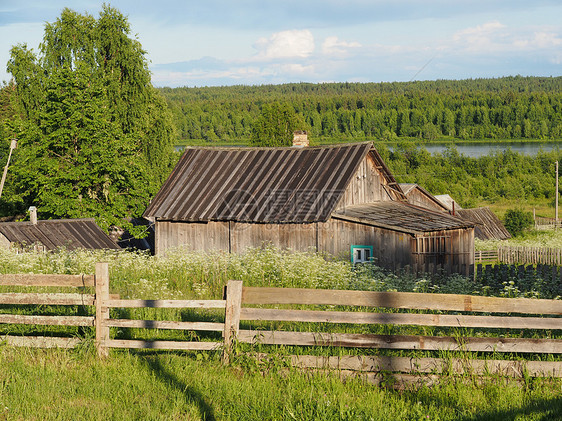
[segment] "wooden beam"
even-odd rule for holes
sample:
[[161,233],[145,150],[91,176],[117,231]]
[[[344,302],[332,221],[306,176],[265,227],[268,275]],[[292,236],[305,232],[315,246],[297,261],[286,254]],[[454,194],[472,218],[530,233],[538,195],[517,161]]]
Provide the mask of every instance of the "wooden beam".
[[223,337],[224,343],[223,362],[228,364],[234,341],[236,341],[239,330],[240,314],[241,310],[242,292],[243,286],[242,281],[229,280],[226,289],[226,297],[225,320]]
[[51,274],[0,274],[0,285],[7,286],[31,286],[44,287],[48,286],[65,287],[81,287],[94,286],[94,276],[81,274],[79,275]]
[[244,287],[242,294],[242,304],[292,304],[315,305],[336,305],[428,310],[479,312],[562,315],[562,300],[531,299],[521,298],[504,298],[449,294],[414,293],[404,292],[386,292],[312,289]]
[[94,317],[88,316],[54,316],[32,315],[22,315],[0,314],[0,324],[15,324],[38,325],[76,326],[94,326]]
[[562,330],[562,318],[524,317],[496,316],[453,315],[433,314],[398,313],[379,313],[323,311],[249,308],[242,308],[240,316],[242,320],[254,320],[308,322],[325,323],[371,324],[408,325],[471,328],[539,329]]
[[388,349],[400,349],[427,350],[431,351],[440,350],[482,352],[505,352],[562,354],[562,340],[558,339],[499,338],[489,337],[474,337],[462,338],[427,336],[389,335],[361,334],[270,331],[240,330],[238,337],[239,342],[281,345],[324,346]]
[[66,293],[0,293],[0,304],[25,305],[93,305],[95,296],[92,294]]
[[177,350],[216,350],[221,349],[223,344],[220,342],[192,342],[170,341],[154,341],[132,340],[117,340],[113,339],[106,342],[106,346],[110,348],[148,349]]
[[195,308],[206,309],[225,308],[226,304],[226,300],[144,300],[134,299],[132,300],[109,300],[105,303],[107,307],[112,308]]
[[95,342],[98,355],[100,358],[104,358],[108,356],[107,343],[110,338],[109,328],[106,323],[110,316],[109,309],[106,304],[109,299],[109,272],[108,263],[104,262],[96,263],[95,274],[95,287],[96,297],[95,304],[96,308],[95,325],[96,337]]
[[224,323],[200,322],[187,322],[173,321],[141,320],[119,319],[110,319],[105,323],[109,327],[135,328],[158,329],[192,330],[197,331],[212,331],[223,332],[224,328]]

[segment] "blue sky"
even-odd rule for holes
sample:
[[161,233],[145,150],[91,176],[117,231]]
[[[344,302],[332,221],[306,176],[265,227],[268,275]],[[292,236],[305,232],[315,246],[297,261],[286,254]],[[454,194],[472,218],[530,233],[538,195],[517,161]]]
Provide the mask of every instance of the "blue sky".
[[[562,76],[562,1],[557,0],[306,0],[116,0],[109,3],[128,17],[133,32],[146,50],[154,86],[212,86],[244,84],[249,85],[295,82],[371,82],[499,77],[511,75]],[[36,51],[42,37],[45,22],[54,22],[64,7],[97,16],[103,2],[91,0],[0,0],[0,81],[11,78],[5,71],[11,46],[24,42]]]

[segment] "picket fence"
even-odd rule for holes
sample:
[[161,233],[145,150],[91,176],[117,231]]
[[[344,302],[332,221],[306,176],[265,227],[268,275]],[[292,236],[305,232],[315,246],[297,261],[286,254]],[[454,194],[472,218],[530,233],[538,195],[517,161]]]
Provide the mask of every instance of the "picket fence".
[[495,262],[510,264],[532,264],[555,265],[562,265],[562,249],[538,247],[514,246],[500,246],[495,250],[479,250],[474,253],[476,264],[480,263]]
[[[44,293],[0,292],[0,305],[54,305],[95,306],[95,316],[71,316],[0,314],[0,323],[41,325],[94,326],[96,331],[96,345],[99,357],[107,357],[109,348],[153,349],[164,350],[221,350],[225,362],[229,361],[236,343],[309,347],[347,347],[352,348],[423,351],[425,356],[415,358],[391,356],[340,356],[320,357],[309,355],[289,356],[290,363],[300,368],[338,370],[344,375],[359,375],[375,383],[387,380],[389,375],[399,382],[422,377],[433,379],[443,374],[456,375],[460,374],[546,377],[562,377],[562,361],[521,360],[520,355],[562,354],[562,339],[551,339],[552,332],[562,331],[562,300],[500,298],[467,295],[250,287],[245,287],[241,281],[229,281],[222,300],[147,300],[125,299],[109,294],[108,263],[97,263],[95,275],[0,275],[0,285],[24,287],[95,287],[95,293]],[[224,309],[224,323],[152,320],[114,319],[110,313],[111,308],[167,308]],[[151,341],[111,338],[110,327],[129,328],[169,329],[222,332],[222,341],[181,341],[159,340]],[[362,325],[372,324],[395,326],[415,326],[479,329],[486,334],[472,337],[412,335],[359,333]],[[58,347],[76,347],[81,338],[3,336],[0,340],[15,346]],[[326,323],[346,325],[357,333],[321,332]],[[486,354],[515,353],[520,356],[517,360],[501,359],[487,359]],[[264,323],[285,326],[285,330],[263,330]],[[449,358],[436,357],[435,352],[450,352]],[[515,332],[519,337],[506,337],[508,332]],[[467,357],[468,353],[477,353],[479,358]],[[317,326],[309,330],[298,331],[306,326]],[[269,358],[261,353],[258,358]]]

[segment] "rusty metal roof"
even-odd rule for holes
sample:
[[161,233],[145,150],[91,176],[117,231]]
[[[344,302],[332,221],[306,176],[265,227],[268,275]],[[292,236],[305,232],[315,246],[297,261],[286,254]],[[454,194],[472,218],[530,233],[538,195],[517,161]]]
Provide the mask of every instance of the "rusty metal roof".
[[49,220],[39,220],[36,225],[28,221],[24,222],[10,222],[0,223],[0,233],[6,237],[10,242],[24,246],[30,246],[39,243],[43,245],[46,250],[52,250],[63,247],[69,249],[85,248],[88,249],[118,249],[120,248],[95,222],[91,217],[87,219]]
[[373,203],[349,206],[335,211],[332,215],[335,219],[341,219],[413,234],[421,234],[429,232],[463,228],[472,228],[474,224],[443,212],[430,210],[402,202],[393,201],[391,202],[377,202]]
[[[144,217],[153,217],[164,220],[187,221],[227,221],[278,223],[327,221],[359,165],[369,152],[378,155],[370,142],[332,146],[299,148],[187,148],[170,176],[144,213]],[[395,183],[394,179],[380,159],[386,178]],[[396,190],[401,194],[401,190],[396,186]]]

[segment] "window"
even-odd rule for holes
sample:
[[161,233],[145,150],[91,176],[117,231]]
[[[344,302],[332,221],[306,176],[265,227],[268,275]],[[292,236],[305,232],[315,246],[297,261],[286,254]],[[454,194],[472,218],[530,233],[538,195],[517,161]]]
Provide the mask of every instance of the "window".
[[351,262],[355,264],[356,263],[362,263],[371,261],[373,254],[373,246],[353,245],[351,247]]

